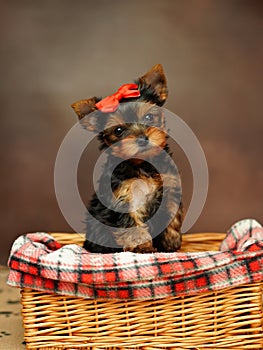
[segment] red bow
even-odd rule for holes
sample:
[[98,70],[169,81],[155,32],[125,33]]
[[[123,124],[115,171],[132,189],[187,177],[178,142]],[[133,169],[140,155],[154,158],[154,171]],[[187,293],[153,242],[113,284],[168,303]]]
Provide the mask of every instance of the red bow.
[[124,98],[137,97],[141,96],[140,95],[140,91],[138,90],[138,86],[135,84],[124,84],[119,88],[117,92],[103,99],[97,103],[96,103],[95,107],[105,113],[113,112],[117,109],[119,105],[119,101]]

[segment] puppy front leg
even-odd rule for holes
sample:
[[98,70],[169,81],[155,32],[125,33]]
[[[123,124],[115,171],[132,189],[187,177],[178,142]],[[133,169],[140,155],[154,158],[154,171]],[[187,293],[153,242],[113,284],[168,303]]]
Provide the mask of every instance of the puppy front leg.
[[181,246],[182,235],[181,234],[181,228],[183,220],[183,209],[181,201],[181,188],[179,178],[172,174],[167,174],[162,176],[163,177],[164,193],[166,197],[166,206],[169,216],[171,220],[169,224],[165,230],[160,236],[159,243],[159,250],[167,252],[173,252],[178,250]]
[[130,251],[138,253],[148,253],[156,251],[152,243],[152,239],[147,226],[144,222],[144,220],[146,209],[146,203],[148,194],[152,191],[151,184],[141,179],[130,179],[123,182],[119,188],[114,192],[116,209],[124,207],[129,208],[129,212],[128,214],[134,224],[132,227],[119,229],[113,233],[117,244],[121,245],[124,251]]
[[182,240],[181,227],[183,219],[183,210],[181,206],[180,206],[176,214],[168,226],[165,230],[161,235],[160,246],[161,246],[161,250],[165,252],[174,252],[180,249]]

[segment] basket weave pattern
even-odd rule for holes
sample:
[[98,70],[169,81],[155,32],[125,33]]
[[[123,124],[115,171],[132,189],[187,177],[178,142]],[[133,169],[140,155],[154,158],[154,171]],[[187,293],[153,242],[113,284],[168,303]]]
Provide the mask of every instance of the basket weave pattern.
[[[29,289],[22,289],[22,311],[27,349],[66,350],[79,349],[141,349],[145,350],[158,349],[167,349],[171,350],[184,349],[263,349],[262,291],[263,283],[254,283],[226,289],[217,292],[203,293],[194,296],[176,297],[152,300],[96,300],[62,296],[40,292]],[[217,250],[225,234],[190,234],[185,236],[182,251],[198,251]],[[62,244],[73,243],[82,244],[84,235],[56,233],[52,235]]]

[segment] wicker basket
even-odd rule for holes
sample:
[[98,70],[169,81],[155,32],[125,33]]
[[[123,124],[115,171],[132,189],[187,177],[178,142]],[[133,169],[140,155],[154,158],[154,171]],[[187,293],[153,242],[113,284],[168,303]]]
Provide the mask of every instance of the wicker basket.
[[[175,297],[152,300],[113,300],[109,301],[78,298],[45,293],[27,289],[22,289],[22,310],[25,333],[26,349],[59,350],[88,349],[92,350],[103,349],[141,349],[145,350],[162,349],[176,350],[185,349],[263,349],[262,290],[263,283],[254,283],[226,289],[217,292],[203,293],[197,295],[184,297]],[[189,234],[184,236],[182,251],[199,251],[216,250],[226,234]],[[55,233],[53,236],[62,244],[73,243],[82,244],[84,235]]]

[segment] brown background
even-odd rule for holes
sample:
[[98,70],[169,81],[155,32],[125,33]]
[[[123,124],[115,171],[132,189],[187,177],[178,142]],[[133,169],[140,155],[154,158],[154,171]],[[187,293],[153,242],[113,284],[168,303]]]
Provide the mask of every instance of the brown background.
[[[263,25],[263,1],[202,0],[172,1],[139,0],[133,1],[114,0],[110,1],[68,1],[64,0],[26,1],[1,1],[0,25],[1,29],[1,88],[0,92],[1,110],[1,199],[0,203],[1,223],[1,238],[0,253],[2,263],[6,261],[11,243],[17,236],[25,232],[40,230],[49,231],[72,231],[60,212],[55,198],[53,182],[53,170],[57,151],[64,136],[77,120],[69,105],[74,101],[81,98],[112,93],[121,84],[130,82],[156,63],[162,63],[168,76],[170,96],[165,106],[185,120],[198,137],[206,155],[210,176],[209,194],[203,213],[191,231],[224,231],[234,222],[245,217],[252,217],[262,222],[263,175],[262,156],[263,137],[262,104],[263,49],[262,45]],[[86,201],[91,193],[90,178],[91,166],[99,155],[95,141],[83,156],[79,172],[81,194]],[[182,152],[176,149],[175,159],[183,174],[184,200],[187,206],[192,190],[192,181],[190,168]]]

